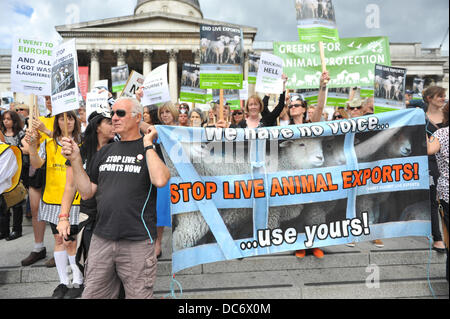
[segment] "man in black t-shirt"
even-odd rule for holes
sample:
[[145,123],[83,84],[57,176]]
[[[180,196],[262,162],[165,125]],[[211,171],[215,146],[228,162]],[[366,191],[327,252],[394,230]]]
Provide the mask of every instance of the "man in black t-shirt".
[[90,179],[83,168],[78,146],[72,140],[65,138],[63,142],[62,154],[71,161],[76,188],[84,200],[96,196],[98,213],[96,227],[92,238],[89,255],[86,265],[84,299],[104,299],[117,298],[121,281],[123,282],[127,298],[147,299],[153,297],[153,285],[156,275],[156,260],[153,238],[156,238],[156,187],[165,187],[171,175],[163,161],[162,156],[153,143],[158,136],[155,127],[150,127],[147,134],[142,138],[139,131],[139,126],[142,119],[142,108],[137,100],[129,98],[118,99],[112,109],[112,121],[115,132],[121,136],[121,141],[104,146],[95,156],[90,167]]

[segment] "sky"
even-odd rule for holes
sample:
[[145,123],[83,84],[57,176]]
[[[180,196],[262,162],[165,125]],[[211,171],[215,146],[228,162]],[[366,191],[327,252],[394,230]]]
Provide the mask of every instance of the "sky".
[[[449,0],[333,0],[340,37],[388,36],[391,42],[421,42],[424,48],[437,48],[443,43],[442,51],[449,51],[448,29],[449,25]],[[55,30],[55,25],[61,25],[94,20],[131,15],[133,14],[137,0],[11,0],[0,2],[0,49],[11,49],[13,34],[20,34],[40,38],[61,39]],[[258,28],[256,41],[298,41],[294,0],[227,0],[199,0],[205,18],[220,21],[250,26]]]

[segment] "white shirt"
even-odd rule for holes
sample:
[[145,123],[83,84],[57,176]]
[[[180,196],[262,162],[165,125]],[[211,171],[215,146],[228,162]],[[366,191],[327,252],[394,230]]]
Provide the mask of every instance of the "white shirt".
[[10,149],[5,150],[0,157],[0,194],[11,187],[12,183],[12,179],[18,169],[17,161],[13,151]]

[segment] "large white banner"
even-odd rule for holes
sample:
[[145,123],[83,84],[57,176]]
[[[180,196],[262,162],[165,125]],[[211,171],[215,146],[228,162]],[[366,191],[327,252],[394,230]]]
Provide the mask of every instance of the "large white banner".
[[78,69],[77,54],[75,40],[74,39],[60,45],[55,51],[52,69],[52,115],[55,115],[79,108]]
[[24,36],[16,36],[13,43],[11,62],[11,91],[20,93],[51,96],[51,84],[52,62],[54,49],[56,45],[54,42],[50,41],[31,38]]
[[152,71],[146,78],[144,82],[142,105],[146,106],[156,104],[163,103],[171,101],[167,77],[167,71],[168,65],[167,63]]

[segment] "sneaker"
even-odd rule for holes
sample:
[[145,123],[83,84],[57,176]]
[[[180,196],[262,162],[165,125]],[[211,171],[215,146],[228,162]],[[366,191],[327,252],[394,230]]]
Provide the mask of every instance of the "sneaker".
[[306,253],[306,251],[304,250],[297,250],[296,252],[295,250],[295,255],[296,257],[301,259],[305,257]]
[[355,247],[355,243],[353,242],[349,243],[346,243],[346,247],[347,246],[352,248]]
[[321,249],[317,248],[313,248],[312,250],[313,254],[316,258],[321,259],[324,257],[324,253]]
[[381,248],[385,247],[384,246],[384,244],[381,240],[377,239],[378,240],[374,240],[373,243],[376,247]]
[[33,264],[40,260],[45,258],[46,256],[46,249],[45,247],[39,252],[31,252],[29,256],[23,260],[21,262],[22,266],[28,266]]
[[45,264],[45,265],[47,268],[51,268],[56,267],[56,265],[54,257],[50,258]]
[[82,283],[81,285],[77,284],[73,284],[73,287],[68,289],[67,293],[64,295],[64,299],[75,299],[81,297],[82,293],[84,289],[84,285]]
[[66,293],[67,293],[69,289],[65,284],[61,284],[57,286],[53,293],[52,298],[55,299],[63,299]]

